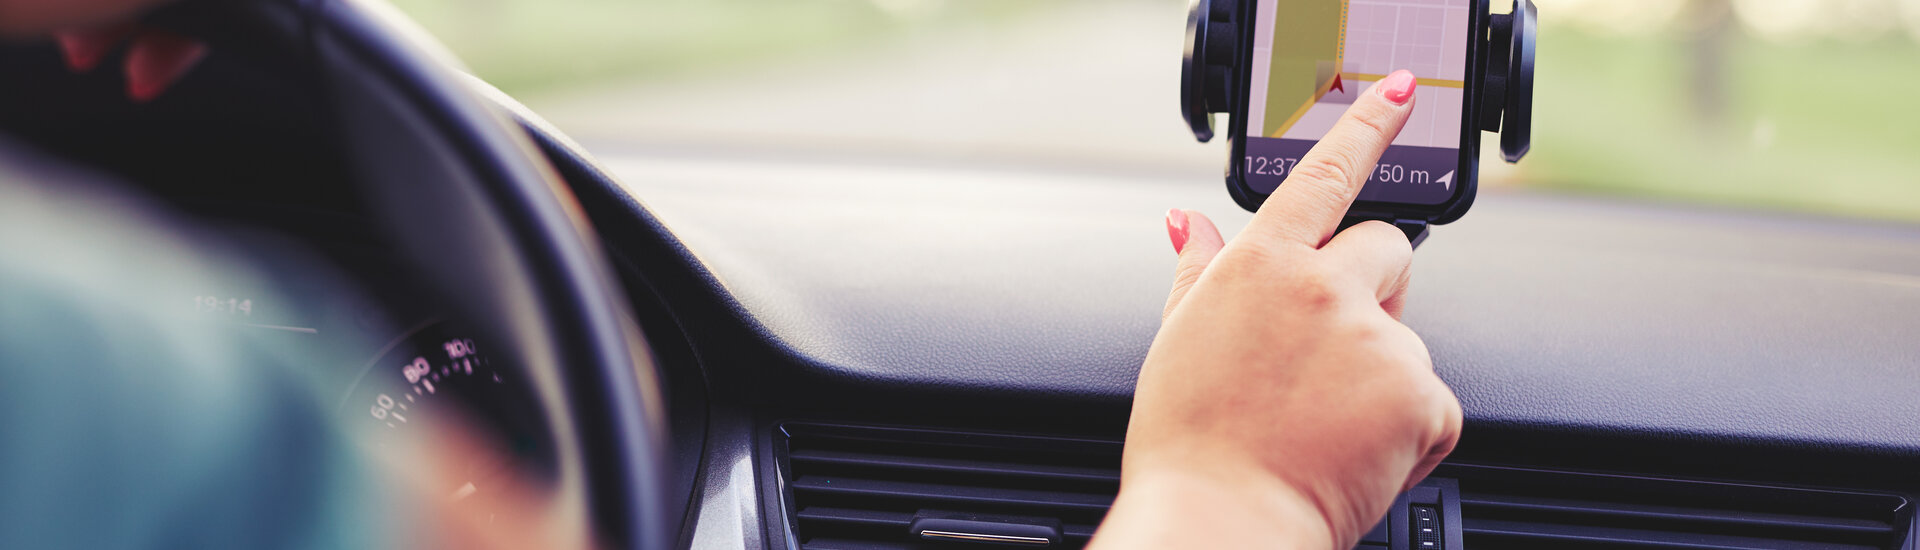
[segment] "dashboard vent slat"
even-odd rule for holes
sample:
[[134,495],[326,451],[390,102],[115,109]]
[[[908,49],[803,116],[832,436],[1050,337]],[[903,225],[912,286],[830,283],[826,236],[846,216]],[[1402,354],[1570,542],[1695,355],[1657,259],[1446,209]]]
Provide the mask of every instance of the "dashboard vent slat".
[[870,526],[907,528],[911,522],[913,515],[909,513],[902,513],[882,511],[849,509],[814,506],[798,512],[797,517],[804,521],[824,522]]
[[1905,498],[1894,495],[1698,482],[1476,466],[1447,466],[1435,474],[1456,478],[1461,488],[1460,503],[1465,545],[1472,550],[1555,548],[1586,550],[1898,550],[1908,535],[1913,517]]
[[1875,546],[1794,541],[1702,534],[1695,534],[1588,526],[1551,525],[1491,520],[1470,521],[1463,526],[1469,540],[1468,547],[1476,549],[1489,546],[1488,539],[1499,540],[1500,548],[1582,548],[1684,550],[1877,550]]
[[905,457],[819,450],[801,450],[791,453],[790,460],[797,465],[833,465],[869,468],[883,468],[964,474],[998,475],[1037,479],[1070,479],[1101,482],[1117,479],[1119,474],[1117,468],[1100,468],[1004,463],[970,460],[962,460],[927,457]]
[[1030,508],[1055,508],[1102,513],[1109,507],[1113,499],[1107,496],[1008,488],[994,488],[856,479],[842,477],[800,476],[791,484],[797,495],[826,495],[861,498],[906,500],[930,506],[934,504],[959,506],[976,505]]
[[822,537],[814,539],[803,547],[808,550],[918,550],[919,547],[911,543],[901,542],[878,542],[867,540],[854,540]]
[[1022,518],[1033,521],[1059,521],[1063,542],[1051,548],[1083,548],[1118,491],[1120,447],[1116,442],[1057,438],[885,428],[787,424],[785,431],[784,473],[802,550],[856,550],[950,548],[914,539],[909,530],[916,515],[924,511]]
[[1582,516],[1605,518],[1620,522],[1659,522],[1715,524],[1741,530],[1775,528],[1816,530],[1859,534],[1869,536],[1891,536],[1894,531],[1893,526],[1884,521],[1862,519],[1688,508],[1656,505],[1640,505],[1632,506],[1559,499],[1507,496],[1497,498],[1467,493],[1462,495],[1462,505],[1489,511],[1498,510],[1512,514]]

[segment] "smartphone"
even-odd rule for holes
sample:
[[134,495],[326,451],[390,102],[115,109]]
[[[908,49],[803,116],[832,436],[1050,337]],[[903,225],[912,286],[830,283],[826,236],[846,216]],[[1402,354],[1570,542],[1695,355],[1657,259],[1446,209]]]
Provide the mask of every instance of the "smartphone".
[[1251,0],[1251,6],[1242,4],[1238,60],[1234,112],[1230,126],[1232,157],[1227,186],[1238,203],[1253,211],[1277,188],[1362,92],[1389,73],[1403,68],[1414,72],[1419,84],[1412,116],[1370,173],[1349,217],[1446,223],[1463,215],[1474,199],[1480,127],[1477,109],[1485,62],[1482,51],[1488,0]]

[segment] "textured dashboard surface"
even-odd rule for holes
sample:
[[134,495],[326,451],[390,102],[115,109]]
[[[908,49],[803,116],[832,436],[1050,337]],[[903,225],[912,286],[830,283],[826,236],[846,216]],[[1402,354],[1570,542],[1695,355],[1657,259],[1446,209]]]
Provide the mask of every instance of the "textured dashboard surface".
[[[1437,229],[1418,253],[1407,322],[1426,339],[1440,373],[1461,397],[1470,425],[1527,429],[1532,426],[1596,434],[1652,434],[1692,441],[1750,441],[1889,457],[1920,458],[1920,276],[1920,227],[1617,203],[1594,198],[1485,193],[1466,220]],[[1155,329],[1173,262],[1160,217],[1171,205],[1204,210],[1231,235],[1248,220],[1215,182],[1175,182],[1142,177],[987,170],[963,167],[610,157],[607,164],[715,274],[736,301],[805,366],[828,378],[964,392],[1124,401]]]

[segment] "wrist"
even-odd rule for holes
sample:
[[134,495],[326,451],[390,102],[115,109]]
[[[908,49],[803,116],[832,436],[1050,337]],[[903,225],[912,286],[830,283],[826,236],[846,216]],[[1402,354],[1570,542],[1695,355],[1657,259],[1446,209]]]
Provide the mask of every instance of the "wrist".
[[1121,492],[1100,531],[1102,537],[1095,540],[1097,548],[1111,548],[1111,544],[1099,544],[1105,539],[1120,539],[1132,543],[1153,542],[1142,547],[1333,549],[1338,538],[1317,506],[1299,491],[1276,477],[1255,472],[1238,472],[1228,469],[1167,468],[1149,471],[1129,471],[1123,477]]

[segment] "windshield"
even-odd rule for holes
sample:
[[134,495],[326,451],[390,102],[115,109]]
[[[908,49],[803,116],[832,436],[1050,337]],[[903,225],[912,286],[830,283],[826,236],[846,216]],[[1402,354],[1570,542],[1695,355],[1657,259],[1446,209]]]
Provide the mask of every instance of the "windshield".
[[[1057,168],[1160,177],[1216,187],[1227,155],[1224,140],[1197,144],[1177,112],[1179,64],[1187,5],[1183,1],[837,0],[733,0],[693,2],[626,0],[399,0],[397,4],[450,46],[477,74],[519,98],[599,154],[705,155],[907,161]],[[1481,183],[1486,192],[1536,191],[1908,221],[1920,218],[1920,113],[1907,98],[1920,87],[1920,0],[1537,0],[1541,25],[1532,153],[1519,165],[1505,165],[1497,156],[1497,138],[1487,134]]]

